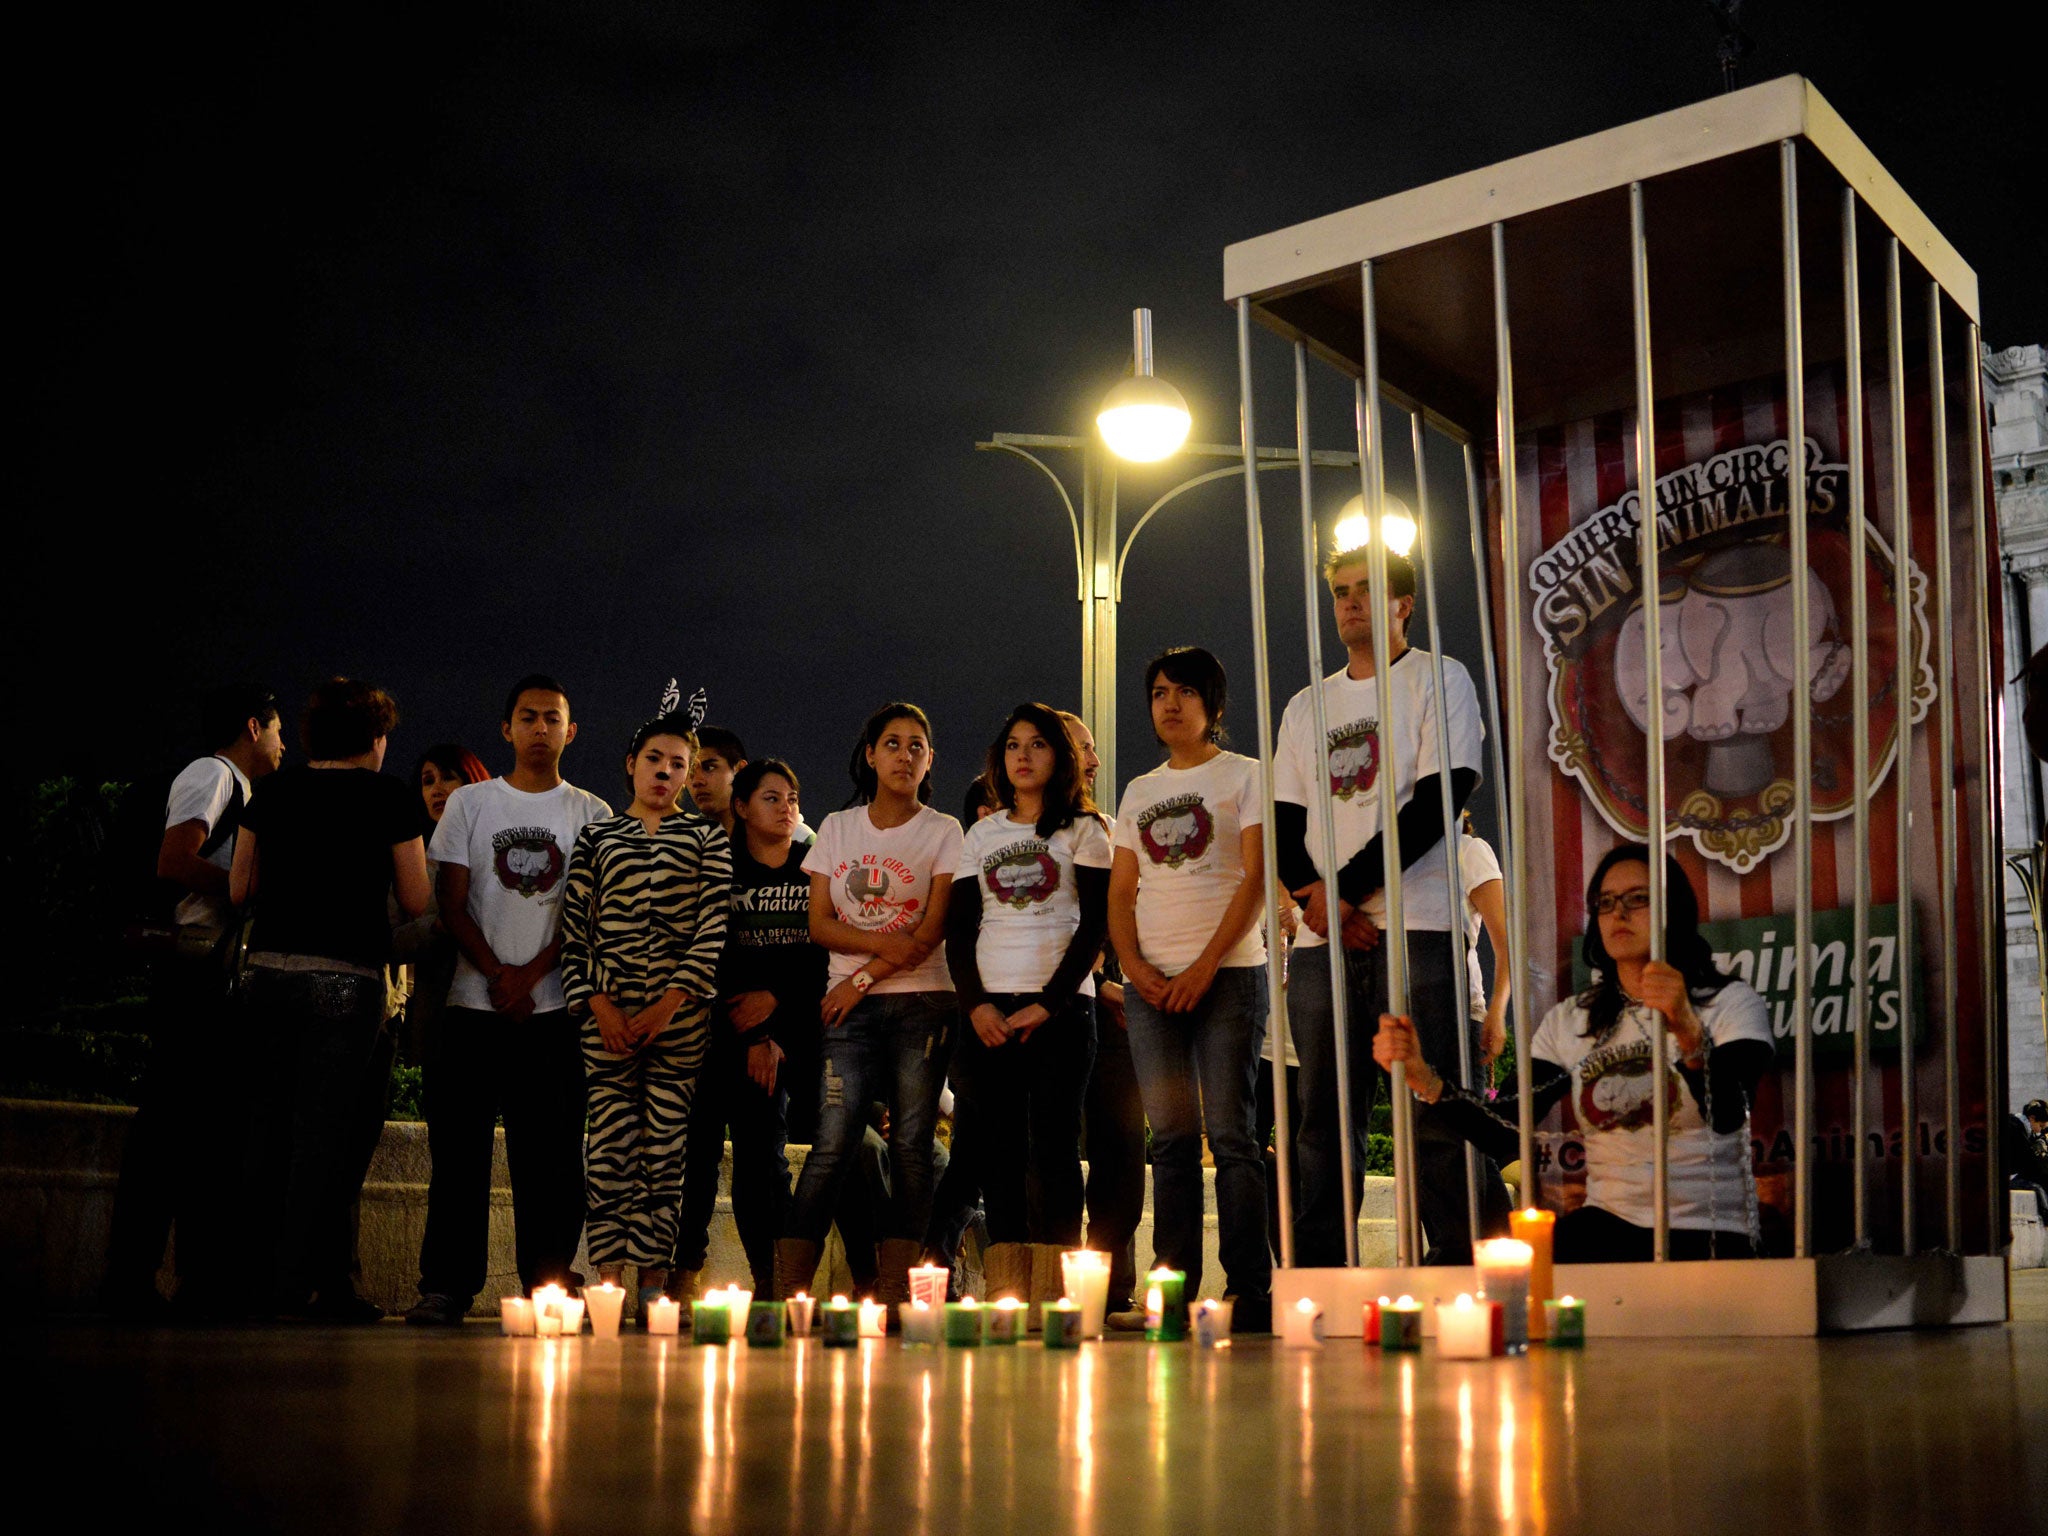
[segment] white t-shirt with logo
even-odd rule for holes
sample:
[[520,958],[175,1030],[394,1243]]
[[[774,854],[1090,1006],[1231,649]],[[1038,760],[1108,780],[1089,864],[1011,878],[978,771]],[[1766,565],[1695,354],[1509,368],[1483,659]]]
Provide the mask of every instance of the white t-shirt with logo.
[[[1334,808],[1338,868],[1345,864],[1379,832],[1380,676],[1358,681],[1341,670],[1323,681],[1330,750],[1330,781],[1326,793],[1314,793],[1317,771],[1312,694],[1305,688],[1290,701],[1282,718],[1275,761],[1275,799],[1308,808],[1307,850],[1321,877],[1333,883],[1337,872],[1322,869],[1323,818]],[[1418,780],[1444,771],[1449,793],[1448,769],[1479,771],[1483,733],[1476,694],[1466,669],[1451,657],[1443,659],[1452,763],[1439,764],[1432,670],[1429,653],[1410,647],[1389,670],[1395,738],[1392,750],[1396,809],[1408,805]],[[1416,862],[1413,850],[1405,849],[1404,923],[1412,931],[1449,931],[1450,910],[1442,854]],[[1370,896],[1364,910],[1381,927],[1387,926],[1383,890]],[[1317,947],[1327,942],[1303,926],[1296,946]]]
[[[177,775],[168,792],[164,827],[166,832],[184,823],[198,820],[205,828],[203,840],[212,835],[221,818],[233,803],[238,785],[245,806],[251,793],[250,783],[240,769],[225,757],[209,756],[195,760]],[[227,921],[226,903],[206,895],[188,891],[177,903],[173,917],[179,925],[219,928]],[[231,869],[238,834],[224,837],[205,861],[227,873]]]
[[[866,805],[828,814],[801,866],[808,873],[827,877],[837,919],[863,932],[912,934],[928,912],[934,875],[950,876],[960,867],[963,836],[958,820],[925,805],[903,825],[885,830],[875,826]],[[942,944],[916,969],[896,972],[872,985],[872,994],[954,991]],[[830,952],[830,981],[834,985],[859,971],[873,956]]]
[[[1264,824],[1258,759],[1222,751],[1204,764],[1182,770],[1166,764],[1138,777],[1125,788],[1116,822],[1115,845],[1135,853],[1139,871],[1136,916],[1141,954],[1147,961],[1171,977],[1201,956],[1246,876],[1242,854],[1242,831]],[[1267,961],[1263,928],[1256,921],[1221,961],[1224,967],[1257,966]]]
[[[1586,1147],[1586,1201],[1642,1228],[1653,1224],[1653,1115],[1650,1023],[1663,1028],[1663,1016],[1642,1005],[1629,1006],[1607,1039],[1596,1043],[1584,1034],[1588,1012],[1574,997],[1556,1005],[1545,1015],[1531,1042],[1532,1058],[1551,1061],[1573,1074],[1569,1098]],[[1678,1070],[1676,1041],[1668,1038],[1669,1220],[1673,1227],[1744,1232],[1748,1227],[1745,1174],[1751,1148],[1743,1131],[1714,1134]],[[1745,983],[1730,980],[1711,1000],[1694,1000],[1694,1008],[1715,1047],[1740,1039],[1773,1043],[1765,1001]]]
[[[983,989],[994,994],[1030,994],[1042,990],[1058,967],[1081,919],[1076,867],[1107,869],[1113,859],[1108,834],[1096,816],[1085,814],[1043,839],[1032,824],[1015,822],[1006,811],[998,810],[966,830],[955,882],[977,882],[981,900],[981,921],[975,957]],[[1095,990],[1092,974],[1082,980],[1078,994],[1093,997]]]
[[[605,800],[565,782],[541,794],[522,791],[498,778],[457,788],[448,799],[430,844],[429,857],[438,863],[462,865],[470,870],[467,910],[497,958],[506,965],[523,965],[537,956],[558,935],[560,902],[569,859],[581,827],[614,814]],[[450,1007],[492,1011],[487,980],[465,955],[459,956],[447,1000]],[[548,1012],[566,1007],[558,967],[536,984],[531,994],[535,1011]]]
[[[1469,975],[1471,1016],[1476,1020],[1484,1020],[1487,1003],[1483,971],[1479,960],[1478,943],[1484,929],[1483,918],[1470,900],[1472,893],[1485,884],[1504,878],[1495,852],[1487,842],[1470,834],[1460,833],[1458,845],[1466,907],[1466,955]],[[1507,957],[1498,953],[1495,958],[1496,967],[1505,966]]]

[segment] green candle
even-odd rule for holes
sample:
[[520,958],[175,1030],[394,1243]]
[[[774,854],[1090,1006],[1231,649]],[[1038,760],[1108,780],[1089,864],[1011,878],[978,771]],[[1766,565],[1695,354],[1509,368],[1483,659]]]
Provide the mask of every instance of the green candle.
[[994,1345],[1015,1345],[1025,1331],[1027,1309],[1023,1303],[1014,1298],[1006,1297],[982,1309],[985,1342]]
[[1584,1301],[1567,1296],[1562,1298],[1547,1300],[1543,1302],[1547,1342],[1554,1347],[1583,1347],[1585,1340],[1586,1307]]
[[824,1343],[827,1348],[849,1348],[857,1346],[859,1318],[857,1311],[844,1296],[834,1296],[829,1304],[819,1310],[823,1323]]
[[1041,1319],[1044,1346],[1048,1349],[1075,1350],[1079,1348],[1083,1330],[1083,1310],[1071,1300],[1041,1303]]
[[1423,1317],[1421,1305],[1405,1295],[1390,1303],[1379,1307],[1380,1344],[1384,1351],[1417,1351],[1421,1350]]
[[724,1345],[731,1339],[731,1309],[728,1301],[721,1294],[717,1299],[699,1300],[692,1303],[693,1342],[700,1345]]
[[1185,1290],[1186,1276],[1184,1271],[1159,1268],[1147,1275],[1146,1308],[1146,1338],[1151,1341],[1180,1341],[1187,1337],[1188,1318]]
[[749,1346],[768,1347],[780,1347],[784,1341],[785,1307],[783,1303],[770,1300],[755,1300],[750,1305],[745,1326],[745,1336]]
[[977,1347],[982,1343],[983,1329],[982,1314],[984,1309],[970,1297],[956,1303],[947,1303],[945,1307],[945,1337],[948,1344],[965,1347]]

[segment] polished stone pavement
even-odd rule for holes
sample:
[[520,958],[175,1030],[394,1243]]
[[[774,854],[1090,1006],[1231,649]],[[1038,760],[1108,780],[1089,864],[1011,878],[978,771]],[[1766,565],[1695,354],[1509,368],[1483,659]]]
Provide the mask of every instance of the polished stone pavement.
[[2028,1531],[2048,1519],[2048,1273],[2019,1275],[2011,1325],[1817,1340],[1613,1341],[1493,1363],[1382,1355],[1348,1341],[1301,1353],[1260,1338],[1216,1354],[1119,1338],[1064,1356],[1039,1348],[919,1351],[892,1341],[855,1350],[694,1348],[686,1340],[504,1340],[492,1329],[132,1331],[80,1324],[10,1333],[0,1363],[10,1405],[36,1428],[12,1482],[63,1493],[68,1528],[159,1527],[196,1515],[213,1531],[364,1532],[985,1532],[1402,1531]]

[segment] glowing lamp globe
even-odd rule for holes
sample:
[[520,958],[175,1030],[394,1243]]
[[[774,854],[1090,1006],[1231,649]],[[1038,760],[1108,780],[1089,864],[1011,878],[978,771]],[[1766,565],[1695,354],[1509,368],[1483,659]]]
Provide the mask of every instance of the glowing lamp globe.
[[1172,385],[1148,373],[1121,380],[1105,397],[1096,422],[1108,447],[1121,458],[1137,462],[1153,462],[1166,458],[1178,450],[1186,440],[1191,428],[1191,415],[1182,395]]
[[[1384,498],[1381,525],[1384,544],[1390,552],[1406,557],[1410,552],[1417,538],[1417,523],[1403,500],[1388,494]],[[1370,537],[1370,527],[1362,496],[1354,496],[1343,505],[1332,533],[1333,551],[1340,553],[1365,547]]]

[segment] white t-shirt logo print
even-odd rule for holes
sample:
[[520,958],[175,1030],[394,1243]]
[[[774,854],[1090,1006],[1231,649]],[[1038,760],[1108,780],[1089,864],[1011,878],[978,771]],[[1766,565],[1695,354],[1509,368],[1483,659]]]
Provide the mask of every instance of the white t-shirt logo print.
[[1377,720],[1360,722],[1332,730],[1329,761],[1331,794],[1338,799],[1349,800],[1356,793],[1373,789],[1376,785],[1378,761]]
[[1137,818],[1137,829],[1140,843],[1152,863],[1174,868],[1201,858],[1208,849],[1214,833],[1214,819],[1198,794],[1175,797],[1156,804]]
[[1035,840],[1004,849],[985,866],[986,886],[994,900],[1021,910],[1050,899],[1057,892],[1061,877],[1059,867],[1044,844]]
[[543,827],[516,827],[497,832],[492,839],[494,868],[500,883],[505,889],[524,897],[547,894],[555,888],[564,874],[566,861],[551,829]]

